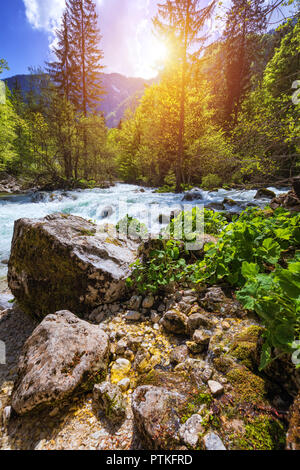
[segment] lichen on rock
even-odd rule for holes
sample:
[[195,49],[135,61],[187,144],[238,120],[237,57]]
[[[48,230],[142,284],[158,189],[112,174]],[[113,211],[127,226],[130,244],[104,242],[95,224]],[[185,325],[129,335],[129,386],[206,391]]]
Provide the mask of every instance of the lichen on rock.
[[126,280],[131,274],[130,266],[136,259],[138,243],[130,240],[122,241],[118,244],[114,244],[106,242],[107,234],[96,230],[95,225],[79,217],[55,214],[39,220],[21,219],[15,222],[14,233],[8,271],[8,280],[11,291],[24,310],[41,318],[50,313],[63,309],[67,309],[77,314],[89,313],[100,305],[116,301],[124,295],[126,288]]

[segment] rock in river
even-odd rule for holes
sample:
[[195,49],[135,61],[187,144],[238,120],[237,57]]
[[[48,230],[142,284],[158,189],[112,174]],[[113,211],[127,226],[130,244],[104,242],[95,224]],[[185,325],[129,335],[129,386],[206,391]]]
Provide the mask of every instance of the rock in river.
[[190,201],[199,200],[203,200],[203,193],[201,189],[197,188],[193,188],[193,189],[185,193],[183,198],[182,201]]
[[36,329],[25,344],[18,366],[18,377],[12,396],[12,407],[18,414],[22,415],[42,405],[49,405],[60,401],[78,391],[92,390],[95,383],[99,383],[105,379],[109,356],[109,340],[105,332],[98,326],[92,325],[80,319],[68,311],[62,311],[52,315],[48,315]]
[[43,317],[58,310],[67,309],[76,314],[89,313],[100,305],[113,302],[121,298],[125,292],[126,280],[131,273],[130,265],[135,262],[138,243],[130,240],[121,240],[112,238],[106,233],[98,232],[95,225],[81,218],[62,214],[55,214],[39,220],[21,219],[15,222],[14,233],[8,272],[8,280],[11,291],[24,310],[39,317]]

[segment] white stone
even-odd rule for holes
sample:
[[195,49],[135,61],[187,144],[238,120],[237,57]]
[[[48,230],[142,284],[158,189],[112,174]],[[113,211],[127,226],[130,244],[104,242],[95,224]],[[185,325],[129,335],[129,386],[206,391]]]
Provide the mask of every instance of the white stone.
[[226,449],[222,441],[218,435],[214,433],[210,432],[204,438],[204,442],[206,450],[211,451],[222,451],[226,450]]
[[181,427],[180,426],[179,433],[180,437],[185,444],[194,448],[197,446],[199,439],[199,434],[204,431],[203,430],[202,423],[202,418],[200,415],[196,414],[190,417]]
[[10,419],[12,410],[11,406],[8,406],[4,408],[3,413],[3,425],[6,426],[7,426],[8,423]]
[[224,389],[223,385],[222,385],[218,382],[211,380],[209,382],[208,380],[208,385],[213,396],[218,396],[224,393]]
[[118,386],[119,386],[122,392],[126,392],[129,389],[130,385],[130,380],[129,378],[126,378],[122,379],[119,383],[118,381]]

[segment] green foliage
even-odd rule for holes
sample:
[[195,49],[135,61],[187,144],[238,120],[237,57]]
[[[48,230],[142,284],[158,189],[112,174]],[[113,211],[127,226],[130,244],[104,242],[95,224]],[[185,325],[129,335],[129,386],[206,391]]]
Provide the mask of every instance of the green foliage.
[[199,407],[202,405],[206,405],[208,409],[212,404],[214,400],[211,394],[199,392],[197,395],[194,395],[184,408],[181,413],[182,414],[181,421],[183,423],[184,423],[193,415],[199,411]]
[[16,139],[15,126],[15,121],[17,117],[11,104],[8,98],[4,104],[0,104],[0,171],[6,169],[16,155],[14,144]]
[[197,238],[200,238],[203,233],[214,235],[218,235],[223,230],[228,223],[221,213],[206,209],[202,209],[195,207],[190,211],[186,211],[179,214],[176,218],[172,220],[168,227],[165,229],[165,233],[170,234],[171,237],[178,240],[189,241],[193,241]]
[[8,65],[6,61],[7,60],[1,59],[0,60],[0,75],[5,69],[8,70],[9,70]]
[[119,234],[124,235],[130,238],[144,238],[147,236],[148,232],[147,227],[136,219],[132,217],[127,214],[124,218],[119,221],[116,226],[116,229]]
[[[158,242],[162,245],[160,249],[152,250],[148,258],[142,262],[138,260],[134,266],[134,271],[132,277],[128,282],[133,285],[142,293],[149,291],[156,292],[169,286],[175,285],[183,281],[189,274],[189,269],[188,265],[190,256],[189,252],[184,248],[184,242],[190,242],[196,239],[201,240],[201,233],[215,234],[216,235],[224,228],[227,222],[222,215],[205,209],[193,208],[192,211],[182,213],[175,219],[170,224],[162,234],[162,239]],[[170,235],[171,240],[163,240]]]
[[222,181],[220,177],[214,174],[208,174],[207,176],[203,177],[202,182],[202,188],[206,190],[209,190],[217,188],[220,186]]
[[244,262],[250,263],[254,263],[257,273],[270,271],[274,265],[278,262],[286,250],[291,246],[298,246],[300,243],[299,215],[293,216],[281,209],[274,212],[263,211],[257,208],[252,208],[243,212],[241,216],[225,228],[217,245],[211,245],[206,247],[206,253],[204,258],[199,264],[193,275],[195,282],[204,282],[212,284],[224,281],[236,287],[242,287],[245,283],[245,279],[246,272],[242,270]]
[[299,18],[293,27],[291,22],[285,25],[285,32],[279,45],[266,67],[261,80],[253,91],[249,93],[242,105],[242,110],[239,115],[237,124],[232,134],[232,142],[236,152],[239,156],[241,161],[241,172],[248,178],[263,179],[281,175],[287,178],[292,174],[299,171],[299,130],[300,104],[292,101],[293,90],[291,85],[297,80],[299,70],[300,24]]
[[158,249],[151,251],[149,258],[142,263],[139,259],[134,265],[134,271],[132,276],[128,281],[131,286],[135,286],[140,293],[151,292],[155,293],[160,290],[180,282],[184,279],[185,275],[186,261],[183,256],[184,252],[180,242],[173,240],[169,240],[165,242],[162,241],[162,249]]
[[238,297],[246,309],[253,310],[260,316],[266,329],[265,336],[265,342],[261,364],[261,368],[265,368],[271,360],[271,348],[275,347],[283,352],[292,353],[299,347],[295,341],[299,340],[300,326],[300,270],[299,255],[284,269],[279,263],[285,263],[285,257],[300,246],[300,215],[291,215],[283,210],[279,209],[272,214],[256,208],[245,211],[239,218],[225,228],[217,245],[207,247],[204,259],[198,263],[198,267],[194,266],[190,268],[192,279],[196,282],[215,283],[226,282],[235,287],[241,287]]
[[[238,294],[238,298],[248,310],[253,310],[259,315],[266,327],[266,331],[264,334],[265,341],[261,361],[261,369],[265,368],[274,358],[272,355],[272,347],[279,349],[283,353],[292,353],[300,349],[300,345],[295,342],[300,340],[300,251],[296,256],[294,260],[289,263],[286,270],[277,264],[275,271],[268,275],[259,273],[259,266],[245,262],[243,263],[242,272],[247,281],[244,287]],[[300,364],[296,367],[300,368]]]

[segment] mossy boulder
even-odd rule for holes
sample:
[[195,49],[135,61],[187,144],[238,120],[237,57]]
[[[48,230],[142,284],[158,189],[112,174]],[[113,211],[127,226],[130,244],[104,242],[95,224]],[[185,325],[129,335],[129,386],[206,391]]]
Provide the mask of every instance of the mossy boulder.
[[41,318],[58,310],[67,309],[77,314],[88,313],[99,305],[116,301],[123,296],[126,288],[126,280],[131,274],[130,265],[136,260],[137,242],[112,239],[104,232],[98,231],[95,225],[79,217],[62,214],[55,214],[39,220],[21,219],[15,222],[14,233],[8,271],[8,283],[13,294],[25,311]]
[[149,449],[176,449],[180,443],[179,429],[181,424],[186,420],[183,419],[189,403],[194,403],[195,397],[198,398],[199,390],[197,383],[191,375],[185,372],[170,372],[153,369],[150,373],[140,376],[137,384],[138,386],[133,395],[132,400],[132,407],[135,424],[145,448]]
[[244,434],[236,440],[236,448],[239,450],[283,450],[286,442],[284,425],[280,421],[269,416],[264,416],[262,415],[253,419],[246,421]]
[[149,449],[162,450],[173,449],[179,445],[180,439],[179,433],[180,421],[179,409],[183,406],[186,397],[176,390],[172,391],[165,388],[147,385],[139,387],[135,391],[132,398],[132,409],[134,417],[134,422],[140,438],[145,448]]
[[271,200],[276,197],[276,194],[272,191],[268,189],[264,188],[258,190],[254,198],[255,199],[269,199]]
[[260,359],[260,346],[259,342],[264,330],[262,327],[256,326],[252,326],[244,329],[239,334],[235,336],[234,341],[230,348],[230,355],[237,359],[240,363],[244,365],[248,368],[253,371],[257,371],[259,365]]
[[238,366],[239,365],[230,369],[227,373],[226,377],[232,385],[236,403],[244,403],[244,402],[261,404],[266,402],[267,392],[268,394],[268,388],[266,383],[264,379],[259,376],[252,373],[249,369],[244,366]]
[[122,423],[126,417],[126,401],[122,394],[121,389],[116,385],[114,385],[108,382],[105,382],[101,384],[95,384],[93,392],[93,397],[94,403],[99,409],[103,410],[108,420],[117,425]]

